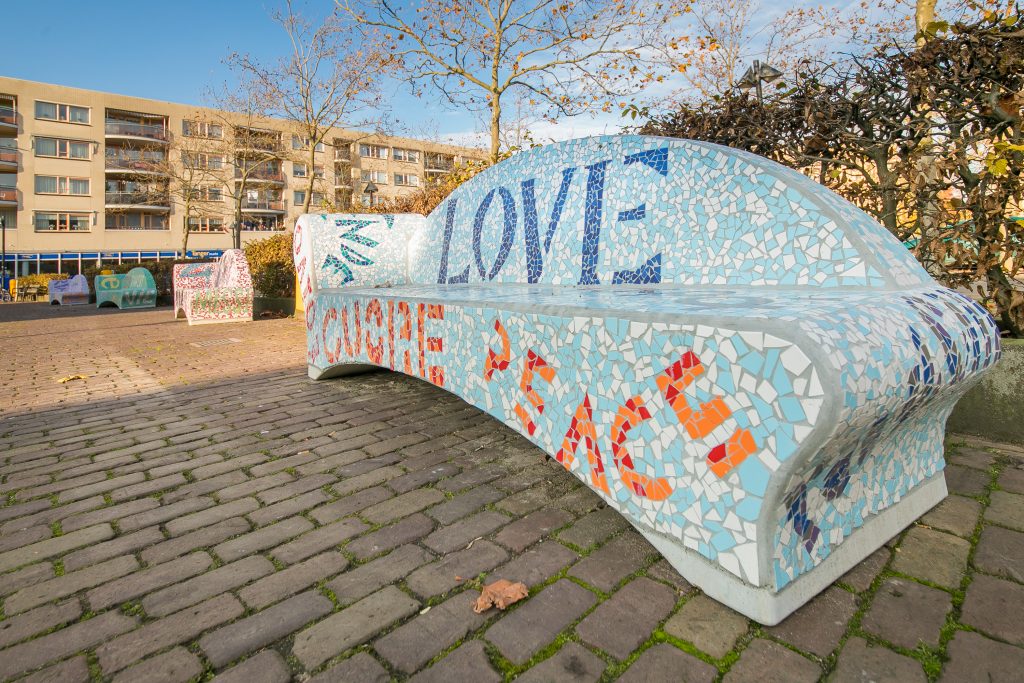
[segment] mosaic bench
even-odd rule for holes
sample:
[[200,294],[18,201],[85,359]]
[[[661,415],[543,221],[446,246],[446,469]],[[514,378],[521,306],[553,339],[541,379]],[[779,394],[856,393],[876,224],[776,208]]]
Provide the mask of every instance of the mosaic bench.
[[132,269],[126,274],[102,274],[94,277],[94,286],[96,293],[97,307],[108,305],[115,306],[120,309],[151,308],[156,306],[157,290],[154,278],[147,268],[137,267]]
[[48,284],[49,300],[51,305],[81,305],[89,303],[90,293],[87,278],[83,275],[78,274],[66,280],[50,280]]
[[945,497],[943,427],[956,401],[1001,353],[997,329],[984,308],[934,282],[893,236],[860,210],[800,174],[753,155],[704,143],[636,136],[577,139],[517,154],[462,185],[430,215],[305,215],[295,226],[295,260],[306,311],[308,375],[316,380],[381,367],[422,378],[459,396],[525,435],[622,513],[685,577],[713,597],[764,624],[776,624]]
[[175,264],[173,274],[173,284],[175,319],[185,317],[190,325],[197,324],[252,321],[253,317],[253,304],[254,292],[247,261],[241,249],[226,250],[216,262],[188,264]]

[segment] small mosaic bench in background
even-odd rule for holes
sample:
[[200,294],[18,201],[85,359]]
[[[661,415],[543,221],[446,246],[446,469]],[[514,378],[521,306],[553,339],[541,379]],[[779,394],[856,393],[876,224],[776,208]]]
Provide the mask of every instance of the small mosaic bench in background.
[[306,312],[309,376],[321,379],[383,366],[447,389],[521,432],[595,490],[654,544],[683,576],[713,597],[765,624],[776,624],[943,498],[943,425],[957,399],[999,356],[998,330],[983,308],[934,282],[895,238],[863,212],[805,177],[759,157],[709,144],[637,135],[573,140],[518,154],[466,182],[430,215],[306,215],[295,226],[295,259]]
[[96,292],[97,306],[111,305],[120,309],[151,308],[156,307],[157,290],[154,278],[147,268],[137,267],[132,269],[126,274],[102,274],[94,277],[94,287]]
[[212,323],[243,322],[252,320],[254,291],[247,260],[243,251],[238,248],[225,251],[216,262],[187,264],[175,264],[173,274],[173,288],[175,319],[187,318],[189,325]]

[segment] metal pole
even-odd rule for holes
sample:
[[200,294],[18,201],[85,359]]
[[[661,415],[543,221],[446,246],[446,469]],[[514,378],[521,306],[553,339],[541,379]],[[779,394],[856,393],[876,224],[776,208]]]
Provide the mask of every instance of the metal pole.
[[7,287],[7,283],[6,244],[6,218],[0,215],[0,246],[0,254],[3,254],[0,257],[0,284],[5,290]]
[[755,59],[753,62],[753,70],[756,87],[756,93],[759,101],[759,105],[763,105],[763,93],[762,91],[760,61]]

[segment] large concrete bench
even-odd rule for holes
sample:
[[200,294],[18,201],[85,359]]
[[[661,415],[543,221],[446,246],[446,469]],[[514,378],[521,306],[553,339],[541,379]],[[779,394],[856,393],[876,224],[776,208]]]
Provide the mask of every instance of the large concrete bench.
[[94,279],[94,286],[96,291],[97,307],[111,305],[121,309],[151,308],[156,306],[157,292],[155,281],[149,270],[143,267],[132,268],[127,274],[119,274],[97,275]]
[[87,278],[81,274],[76,275],[66,280],[51,280],[48,284],[49,300],[51,305],[81,305],[89,303],[90,293]]
[[570,141],[518,154],[462,185],[429,216],[306,215],[295,226],[295,258],[307,315],[309,376],[318,380],[380,366],[426,380],[465,399],[526,436],[588,485],[650,540],[683,576],[713,597],[765,624],[777,623],[945,497],[943,446],[945,420],[959,397],[1000,355],[997,329],[984,308],[934,282],[899,242],[863,212],[805,177],[759,157],[705,143],[626,135]]
[[253,315],[253,301],[254,293],[248,265],[244,252],[238,249],[229,249],[216,262],[187,264],[175,264],[173,272],[175,319],[185,317],[190,325],[197,324],[252,321]]

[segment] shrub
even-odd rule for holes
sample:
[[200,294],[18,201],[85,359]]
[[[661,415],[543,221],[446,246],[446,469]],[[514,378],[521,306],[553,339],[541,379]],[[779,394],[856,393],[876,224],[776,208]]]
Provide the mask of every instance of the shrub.
[[295,270],[292,255],[292,233],[282,233],[246,244],[244,248],[250,271],[256,296],[271,298],[289,298],[294,296]]
[[67,274],[43,273],[17,277],[17,285],[18,289],[31,286],[39,286],[39,295],[48,294],[48,283],[52,280],[66,280],[70,276]]

